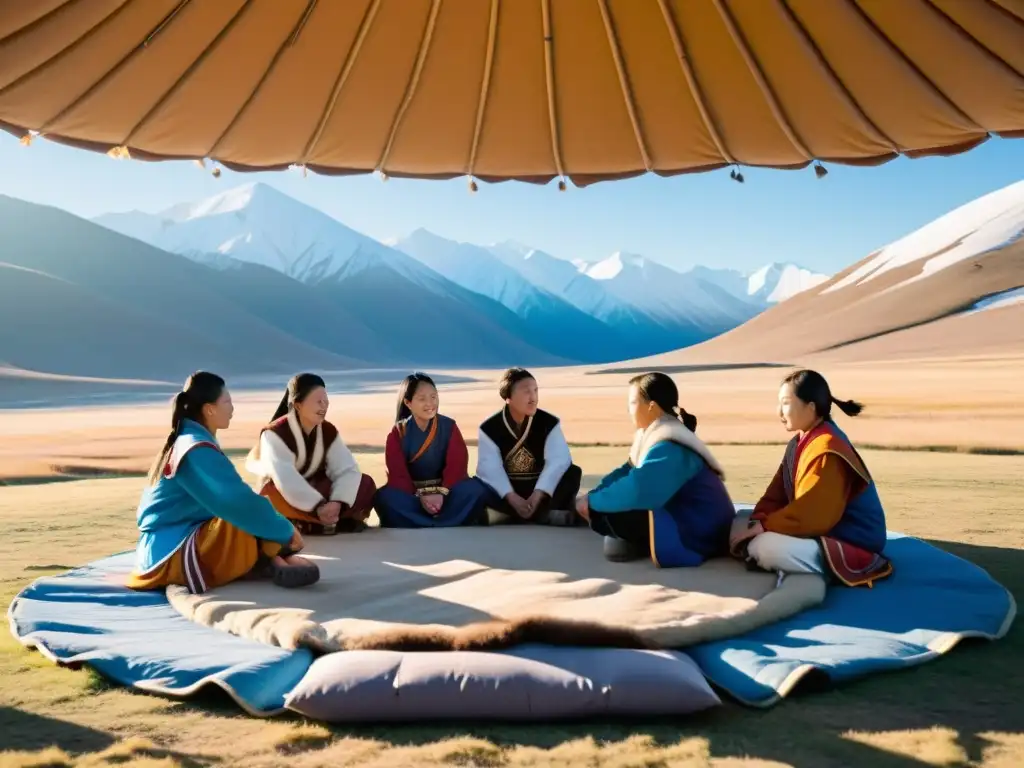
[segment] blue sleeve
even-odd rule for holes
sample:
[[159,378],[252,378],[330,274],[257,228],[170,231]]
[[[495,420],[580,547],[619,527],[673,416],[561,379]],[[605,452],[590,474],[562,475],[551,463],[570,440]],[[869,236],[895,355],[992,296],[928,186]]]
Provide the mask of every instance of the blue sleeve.
[[629,461],[626,462],[603,477],[596,487],[590,491],[591,494],[604,489],[604,488],[628,474],[632,470],[632,466]]
[[282,515],[275,510],[269,500],[256,493],[246,484],[228,458],[221,452],[208,447],[197,447],[189,451],[178,468],[177,477],[183,489],[213,515],[260,539],[286,544],[290,541],[294,533],[294,526]]
[[666,441],[655,445],[648,453],[643,463],[597,492],[590,494],[588,499],[590,507],[596,512],[613,513],[634,510],[652,510],[661,508],[679,489],[702,469],[704,461],[697,454],[677,444]]

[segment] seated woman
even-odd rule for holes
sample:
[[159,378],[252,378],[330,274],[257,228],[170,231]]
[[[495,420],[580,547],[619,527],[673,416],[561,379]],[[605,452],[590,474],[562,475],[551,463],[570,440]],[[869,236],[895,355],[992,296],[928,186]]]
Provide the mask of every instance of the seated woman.
[[282,400],[269,425],[262,430],[259,441],[247,457],[246,468],[260,479],[261,494],[269,498],[276,510],[289,519],[302,531],[309,534],[329,534],[364,530],[376,490],[373,479],[363,473],[333,424],[325,420],[329,405],[326,386],[322,378],[312,373],[301,373],[290,380]]
[[859,454],[831,417],[833,404],[848,416],[857,416],[863,408],[858,402],[835,400],[823,375],[811,370],[798,370],[785,378],[779,391],[779,416],[787,431],[796,433],[789,443],[782,462],[768,488],[749,516],[737,516],[730,542],[732,553],[767,571],[829,573],[846,586],[867,585],[892,573],[892,565],[882,554],[887,540],[885,515],[876,486]]
[[296,587],[312,584],[319,579],[319,569],[311,562],[294,555],[303,548],[303,540],[293,525],[275,510],[268,500],[254,493],[220,449],[216,439],[217,431],[228,427],[234,411],[224,380],[210,372],[195,372],[174,400],[171,432],[154,463],[136,515],[140,532],[136,553],[136,567],[127,580],[127,586],[141,591],[180,584],[197,594],[244,577],[270,577],[279,586]]
[[709,558],[727,554],[730,528],[736,512],[723,481],[724,471],[706,446],[695,434],[697,419],[678,406],[678,390],[670,376],[654,371],[631,379],[629,393],[629,412],[637,430],[628,461],[604,478],[594,490],[578,499],[577,510],[595,532],[605,536],[605,555],[609,560],[622,561],[649,556],[657,567],[698,566]]
[[581,522],[573,508],[582,478],[582,470],[573,464],[569,448],[557,417],[538,408],[539,396],[537,382],[529,371],[522,368],[510,368],[504,374],[499,386],[499,395],[505,402],[505,407],[482,423],[478,433],[478,460],[476,476],[488,487],[486,505],[498,513],[491,522],[523,522],[567,526]]
[[432,379],[424,373],[414,373],[405,378],[399,390],[396,422],[386,441],[385,455],[388,477],[386,485],[377,492],[375,507],[382,527],[405,528],[444,527],[480,524],[482,520],[485,489],[482,483],[468,476],[468,453],[464,439],[455,421],[438,413],[438,392]]

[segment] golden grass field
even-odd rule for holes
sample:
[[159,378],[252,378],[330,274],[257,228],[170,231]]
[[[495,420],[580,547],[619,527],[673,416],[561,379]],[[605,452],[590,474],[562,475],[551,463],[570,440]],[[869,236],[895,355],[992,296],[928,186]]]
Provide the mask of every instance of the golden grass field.
[[[800,694],[765,712],[732,705],[685,720],[592,722],[573,724],[456,724],[345,728],[308,723],[295,716],[263,720],[248,717],[223,696],[213,694],[184,702],[128,692],[87,671],[61,670],[5,633],[0,640],[0,751],[0,767],[133,765],[348,766],[827,766],[1024,766],[1024,706],[1019,702],[1024,666],[1024,632],[1018,622],[999,643],[968,642],[937,662],[826,691]],[[870,408],[862,419],[842,422],[856,441],[888,447],[863,452],[880,485],[892,529],[917,535],[983,566],[1019,598],[1024,592],[1024,439],[1019,362],[860,365],[826,372],[839,396],[862,399]],[[0,594],[5,605],[29,581],[134,546],[134,510],[144,481],[139,477],[166,428],[167,407],[141,407],[0,413],[0,476],[12,484],[0,488]],[[561,414],[588,485],[621,460],[629,437],[622,375],[581,378],[577,372],[553,371],[542,377],[542,405]],[[784,370],[753,370],[679,375],[684,405],[701,418],[700,434],[712,443],[784,442],[773,412],[775,385]],[[381,445],[394,403],[390,390],[335,398],[332,412],[365,470],[384,482]],[[720,445],[713,449],[728,469],[730,490],[737,502],[756,499],[780,460],[781,445]],[[490,373],[481,383],[442,388],[443,409],[468,427],[497,406]],[[226,447],[245,450],[280,395],[239,395],[236,425],[222,436]],[[75,479],[86,475],[119,472],[129,476]],[[1017,455],[969,454],[979,449]],[[904,445],[931,450],[892,450]]]
[[[1020,396],[1024,359],[1023,354],[1014,357],[849,364],[823,369],[838,397],[862,400],[868,408],[859,418],[845,422],[853,438],[862,446],[911,447],[933,450],[1024,452],[1024,400]],[[75,476],[144,471],[169,427],[169,406],[158,404],[0,411],[0,483],[51,478],[56,475]],[[690,372],[670,370],[679,385],[682,405],[700,418],[699,433],[706,442],[746,444],[784,443],[787,438],[776,417],[778,383],[787,370],[779,366]],[[626,414],[628,372],[597,374],[574,368],[540,371],[541,406],[561,416],[568,439],[575,445],[628,444],[632,437]],[[383,447],[395,410],[395,384],[334,398],[330,418],[341,430],[349,446]],[[469,382],[441,386],[442,410],[458,420],[468,441],[475,441],[475,425],[499,408],[495,371],[452,371]],[[220,437],[227,449],[248,450],[279,402],[281,393],[235,392],[236,415],[231,428]]]

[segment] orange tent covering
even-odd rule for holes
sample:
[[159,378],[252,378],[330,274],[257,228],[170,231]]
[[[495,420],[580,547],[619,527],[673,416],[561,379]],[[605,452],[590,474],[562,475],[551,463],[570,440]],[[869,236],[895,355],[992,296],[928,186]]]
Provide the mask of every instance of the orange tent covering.
[[578,185],[652,172],[667,175],[741,165],[799,169],[815,161],[866,165],[883,163],[898,156],[945,155],[969,150],[991,135],[1024,136],[1024,0],[35,0],[4,3],[0,12],[0,122],[28,143],[32,131],[62,143],[142,159],[209,158],[235,170],[267,170],[299,165],[327,175],[378,171],[396,177],[545,181],[566,176]]

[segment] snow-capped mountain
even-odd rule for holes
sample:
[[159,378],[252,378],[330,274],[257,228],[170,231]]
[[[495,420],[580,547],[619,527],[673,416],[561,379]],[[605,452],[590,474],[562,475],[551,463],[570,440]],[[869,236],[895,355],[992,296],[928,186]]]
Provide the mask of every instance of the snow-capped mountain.
[[407,237],[396,242],[395,247],[463,287],[497,301],[514,312],[530,327],[530,339],[557,353],[570,357],[581,354],[589,360],[610,362],[637,345],[637,339],[624,336],[621,328],[607,324],[600,318],[579,308],[560,296],[530,281],[521,273],[487,249],[476,245],[449,240],[420,228]]
[[737,326],[757,314],[762,307],[737,297],[717,285],[691,273],[680,273],[640,255],[618,252],[603,260],[583,267],[583,274],[603,284],[612,295],[640,309],[660,322],[690,329],[706,338]]
[[[475,365],[496,354],[503,360],[530,359],[537,364],[573,360],[534,345],[520,318],[497,301],[457,285],[411,257],[355,231],[318,210],[305,205],[262,183],[240,186],[199,202],[180,204],[158,214],[107,214],[94,220],[97,224],[204,264],[224,268],[227,259],[272,269],[314,289],[317,295],[336,302],[362,319],[365,324],[396,347],[388,353],[423,362],[445,359]],[[433,339],[424,339],[421,328],[429,328]]]
[[213,253],[274,269],[307,284],[315,284],[325,280],[341,280],[369,267],[385,266],[410,279],[434,279],[417,261],[350,228],[320,211],[294,199],[265,184],[252,182],[197,202],[179,204],[157,214],[136,212],[107,214],[93,219],[97,223],[170,252],[186,256],[205,263]]
[[533,284],[565,299],[581,310],[612,325],[621,325],[636,322],[639,316],[636,308],[608,292],[605,286],[582,272],[576,264],[553,256],[543,251],[511,241],[488,246],[488,250],[506,264],[515,269]]
[[731,269],[717,269],[698,266],[689,272],[702,280],[714,283],[736,297],[766,307],[786,300],[802,292],[819,285],[829,279],[828,275],[814,272],[797,264],[772,262],[750,273],[746,273]]
[[1005,247],[1024,237],[1024,180],[983,196],[952,211],[879,250],[844,277],[828,287],[824,292],[831,293],[853,285],[860,285],[876,279],[885,274],[923,259],[919,272],[894,286],[890,290],[918,280],[965,260],[973,258],[977,259]]
[[329,300],[338,301],[382,338],[393,339],[403,351],[423,336],[408,325],[409,312],[417,316],[416,329],[430,328],[433,335],[454,346],[465,338],[468,350],[477,344],[466,336],[493,332],[492,345],[505,344],[531,360],[543,353],[564,361],[601,362],[647,354],[696,343],[735,327],[817,276],[791,265],[770,265],[749,277],[730,270],[697,269],[683,274],[636,254],[617,253],[597,263],[570,262],[512,241],[486,247],[448,240],[421,229],[385,245],[263,183],[240,186],[200,201],[179,204],[157,214],[135,212],[108,214],[94,219],[97,224],[222,271],[244,264],[270,269],[312,288]]
[[792,361],[811,355],[830,360],[858,360],[1019,353],[1024,344],[1024,180],[981,197],[946,214],[870,254],[813,290],[808,290],[770,308],[743,325],[695,347],[644,361],[651,365],[736,361]]
[[784,264],[773,262],[751,273],[747,278],[747,295],[769,304],[776,304],[821,284],[829,279],[829,275],[814,272],[806,268],[793,264]]
[[421,228],[394,243],[394,247],[467,289],[493,298],[517,313],[528,312],[532,308],[545,302],[562,301],[526,279],[523,275],[494,256],[490,251],[472,244],[453,241],[439,236]]

